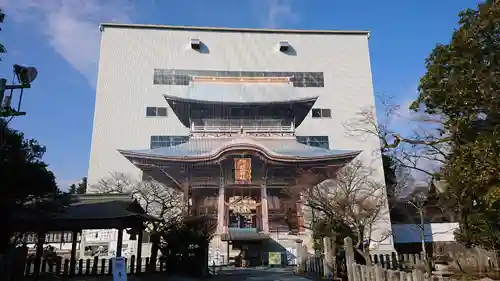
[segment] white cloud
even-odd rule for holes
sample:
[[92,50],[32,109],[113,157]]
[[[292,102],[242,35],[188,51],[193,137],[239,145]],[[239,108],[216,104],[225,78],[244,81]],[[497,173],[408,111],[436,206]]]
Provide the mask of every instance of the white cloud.
[[405,122],[410,121],[416,116],[415,112],[409,109],[409,107],[413,101],[414,101],[415,97],[410,97],[406,99],[399,103],[399,107],[400,109],[398,113],[399,116],[398,116],[401,121]]
[[[81,74],[85,76],[92,87],[96,86],[97,69],[100,41],[99,23],[109,22],[132,23],[131,17],[135,11],[130,0],[0,0],[0,5],[5,11],[9,20],[23,22],[32,26],[46,36],[50,46]],[[292,6],[292,0],[256,0],[258,5],[261,24],[267,28],[276,28],[288,23],[294,23],[298,21],[298,15]]]
[[0,5],[5,11],[9,20],[19,21],[31,24],[47,37],[50,46],[81,74],[85,76],[92,87],[96,86],[97,69],[100,41],[99,23],[116,21],[122,23],[131,23],[130,15],[133,7],[126,1],[111,0],[0,0]]
[[395,125],[401,125],[406,126],[416,117],[416,113],[408,108],[410,107],[410,106],[413,102],[418,96],[418,93],[417,86],[412,86],[408,92],[407,94],[400,98],[396,99],[396,101],[399,107],[398,113],[398,117]]
[[258,5],[264,5],[266,10],[263,14],[262,23],[266,28],[278,28],[282,25],[286,23],[293,23],[297,22],[299,18],[297,12],[293,9],[292,5],[291,0],[260,0]]

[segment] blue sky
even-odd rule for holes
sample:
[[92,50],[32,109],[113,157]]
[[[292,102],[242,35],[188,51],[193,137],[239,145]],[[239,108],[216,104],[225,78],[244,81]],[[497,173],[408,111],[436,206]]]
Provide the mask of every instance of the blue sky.
[[100,34],[97,24],[104,22],[239,27],[257,28],[262,27],[308,29],[359,29],[371,31],[370,48],[375,92],[395,97],[398,103],[405,106],[414,98],[419,79],[424,72],[424,60],[437,42],[447,43],[458,19],[457,13],[464,8],[477,6],[480,0],[421,0],[407,1],[385,0],[378,1],[368,0],[349,1],[325,0],[151,0],[0,0],[0,6],[5,10],[7,17],[0,33],[1,42],[6,46],[8,52],[0,63],[0,74],[8,79],[12,77],[11,67],[14,63],[37,66],[39,74],[31,89],[24,95],[22,108],[29,113],[25,116],[15,118],[12,122],[13,127],[38,140],[48,148],[44,159],[57,176],[60,187],[64,188],[87,174],[91,138]]

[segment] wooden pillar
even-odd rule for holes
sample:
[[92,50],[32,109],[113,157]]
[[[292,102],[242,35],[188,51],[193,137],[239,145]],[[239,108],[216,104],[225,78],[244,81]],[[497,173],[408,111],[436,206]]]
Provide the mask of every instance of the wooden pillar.
[[189,215],[191,213],[189,201],[189,188],[190,190],[189,183],[187,182],[183,184],[183,202],[185,206],[186,212]]
[[41,231],[37,233],[37,243],[36,248],[35,263],[34,274],[35,276],[39,276],[41,267],[41,263],[43,254],[45,238],[46,233],[43,231]]
[[120,257],[122,256],[123,238],[123,229],[119,228],[121,229],[118,229],[117,245],[116,252],[116,257]]
[[190,198],[192,194],[191,193],[191,177],[192,179],[191,170],[191,166],[187,164],[185,166],[185,177],[183,186],[184,188],[184,196],[183,194],[184,203],[186,207],[187,214],[190,215],[192,214],[192,206]]
[[160,234],[156,232],[151,235],[151,255],[150,257],[149,268],[146,270],[151,273],[153,272],[156,272],[156,265],[158,254],[159,247],[160,243]]
[[262,184],[261,187],[261,209],[262,225],[262,229],[264,233],[269,233],[269,227],[268,208],[267,193],[267,189],[266,184]]
[[[256,207],[256,226],[259,231],[261,231],[263,229],[262,220],[262,215],[261,208]],[[261,198],[258,198],[258,203],[261,204],[262,202]]]
[[218,206],[217,211],[218,209],[217,226],[217,232],[220,233],[224,233],[224,229],[225,207],[225,191],[224,186],[220,186],[219,188],[218,197]]
[[219,165],[219,182],[218,201],[217,212],[218,210],[217,223],[217,232],[220,233],[225,233],[226,231],[225,227],[226,225],[226,219],[228,216],[226,213],[225,199],[226,197],[225,190],[225,186],[224,167],[222,163],[222,161]]
[[299,198],[297,204],[296,202],[297,215],[298,229],[299,233],[304,233],[305,231],[305,223],[303,207],[304,206],[302,202],[302,193]]
[[137,247],[136,264],[137,266],[136,271],[137,273],[141,273],[142,267],[142,245],[143,235],[143,231],[142,226],[139,230],[137,238]]
[[75,272],[76,264],[76,258],[77,244],[77,240],[78,234],[79,232],[74,230],[73,232],[72,230],[72,242],[71,247],[70,266],[70,273],[72,276]]

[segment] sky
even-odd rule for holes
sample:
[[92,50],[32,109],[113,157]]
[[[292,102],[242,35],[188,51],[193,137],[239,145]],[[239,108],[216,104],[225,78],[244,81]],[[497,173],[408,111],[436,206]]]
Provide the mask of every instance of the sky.
[[436,44],[449,42],[453,29],[457,27],[458,13],[465,8],[474,8],[481,0],[419,0],[407,1],[385,0],[376,1],[368,0],[347,1],[331,0],[124,0],[0,0],[0,6],[7,15],[0,34],[0,41],[7,49],[0,63],[0,76],[12,80],[12,65],[16,63],[38,68],[38,76],[31,89],[24,93],[22,108],[28,115],[14,118],[11,122],[12,127],[25,133],[26,137],[34,138],[48,147],[44,159],[56,176],[60,187],[64,189],[87,174],[91,140],[100,38],[99,23],[105,22],[259,28],[371,30],[370,53],[375,93],[392,97],[405,108],[415,97],[420,76],[425,72],[425,59]]

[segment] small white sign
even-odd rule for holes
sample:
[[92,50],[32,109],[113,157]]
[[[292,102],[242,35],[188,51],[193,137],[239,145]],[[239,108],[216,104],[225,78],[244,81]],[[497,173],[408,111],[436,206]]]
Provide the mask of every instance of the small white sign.
[[123,257],[115,257],[111,259],[112,265],[112,269],[113,281],[127,281],[127,274],[126,269],[125,258]]

